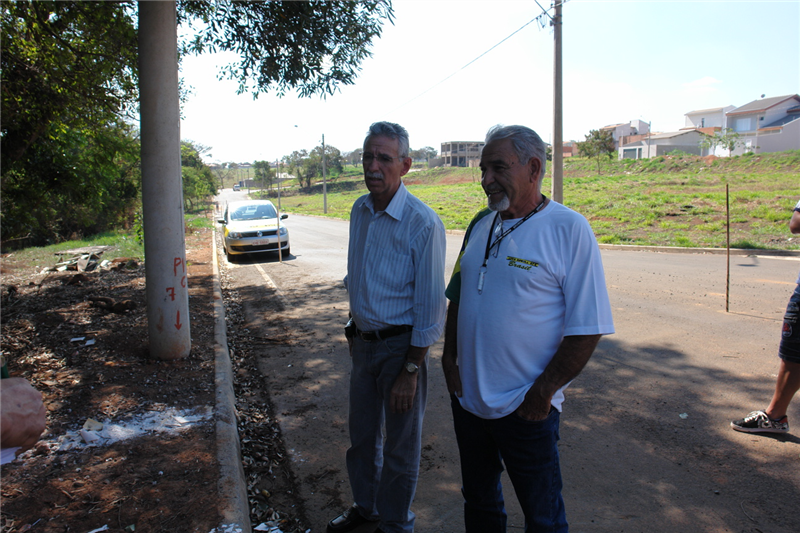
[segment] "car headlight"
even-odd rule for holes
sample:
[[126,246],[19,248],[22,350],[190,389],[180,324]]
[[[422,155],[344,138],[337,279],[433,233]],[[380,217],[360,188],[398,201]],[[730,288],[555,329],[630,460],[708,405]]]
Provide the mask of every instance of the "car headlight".
[[288,229],[285,227],[281,227],[280,230],[280,235],[284,236],[288,234]]
[[229,238],[235,239],[239,239],[242,237],[242,233],[240,232],[238,232],[232,231],[228,233]]

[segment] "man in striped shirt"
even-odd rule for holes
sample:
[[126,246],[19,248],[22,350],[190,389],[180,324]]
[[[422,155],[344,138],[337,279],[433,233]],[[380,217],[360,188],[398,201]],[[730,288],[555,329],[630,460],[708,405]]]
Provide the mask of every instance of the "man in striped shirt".
[[401,180],[411,167],[408,134],[402,126],[386,122],[372,124],[364,143],[362,159],[366,186],[370,193],[355,201],[351,212],[347,275],[344,281],[349,295],[351,319],[345,329],[351,355],[349,422],[351,444],[346,458],[354,505],[328,524],[327,533],[351,532],[367,522],[379,522],[377,533],[413,532],[415,516],[410,507],[414,497],[419,470],[422,422],[426,404],[428,347],[439,338],[443,330],[446,303],[444,292],[445,233],[443,224],[434,211],[408,192]]

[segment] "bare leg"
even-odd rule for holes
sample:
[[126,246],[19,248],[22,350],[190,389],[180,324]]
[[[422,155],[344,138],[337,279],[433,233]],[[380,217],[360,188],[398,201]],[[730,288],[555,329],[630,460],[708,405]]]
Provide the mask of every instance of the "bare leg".
[[769,406],[766,410],[767,415],[774,420],[779,419],[786,415],[788,407],[794,395],[800,388],[800,363],[788,362],[782,359],[776,383],[775,391]]

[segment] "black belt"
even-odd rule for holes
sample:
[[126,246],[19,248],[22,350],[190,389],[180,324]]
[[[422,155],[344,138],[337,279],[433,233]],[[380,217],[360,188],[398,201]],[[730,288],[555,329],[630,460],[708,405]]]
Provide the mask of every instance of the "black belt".
[[409,325],[402,325],[398,326],[394,326],[378,331],[363,331],[359,329],[356,329],[356,335],[360,337],[364,341],[368,342],[373,341],[382,340],[409,332],[413,331],[413,326]]

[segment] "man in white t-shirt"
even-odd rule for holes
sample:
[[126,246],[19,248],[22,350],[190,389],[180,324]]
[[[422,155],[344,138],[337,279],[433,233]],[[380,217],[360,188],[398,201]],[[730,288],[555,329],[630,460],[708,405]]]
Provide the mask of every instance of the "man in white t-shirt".
[[[800,276],[798,276],[796,288],[787,306],[782,328],[782,335],[779,350],[779,355],[781,362],[773,396],[769,405],[766,409],[751,412],[743,418],[731,422],[732,429],[743,432],[754,433],[788,433],[789,427],[787,412],[788,407],[794,396],[800,388],[800,322]],[[790,231],[794,234],[800,234],[800,200],[793,211],[789,224]]]
[[481,183],[488,200],[488,208],[477,214],[467,230],[461,252],[446,292],[449,302],[442,363],[452,400],[454,423],[460,454],[467,533],[498,533],[507,530],[500,475],[506,468],[526,518],[526,531],[567,532],[557,446],[559,419],[565,387],[578,375],[588,361],[602,335],[615,332],[599,249],[586,218],[540,194],[546,161],[544,143],[534,131],[523,126],[496,126],[488,132],[481,158]]

